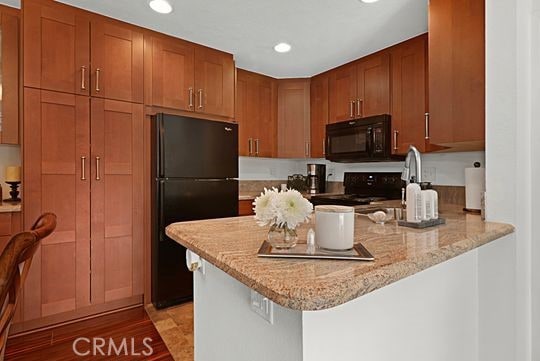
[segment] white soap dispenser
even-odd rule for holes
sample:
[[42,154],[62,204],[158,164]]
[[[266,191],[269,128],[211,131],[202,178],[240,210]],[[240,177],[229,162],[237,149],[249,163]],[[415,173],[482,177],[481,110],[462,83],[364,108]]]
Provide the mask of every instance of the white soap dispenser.
[[407,218],[407,222],[415,223],[419,223],[421,220],[422,200],[421,193],[421,188],[419,184],[415,183],[414,176],[409,183],[406,188],[406,202]]

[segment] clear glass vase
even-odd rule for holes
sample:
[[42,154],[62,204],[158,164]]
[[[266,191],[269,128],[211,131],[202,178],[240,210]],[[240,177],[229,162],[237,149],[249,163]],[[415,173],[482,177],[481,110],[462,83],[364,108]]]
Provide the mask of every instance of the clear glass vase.
[[297,234],[296,229],[292,229],[286,226],[279,226],[275,224],[270,227],[267,238],[269,243],[275,248],[280,249],[288,249],[292,248],[297,245],[298,238]]

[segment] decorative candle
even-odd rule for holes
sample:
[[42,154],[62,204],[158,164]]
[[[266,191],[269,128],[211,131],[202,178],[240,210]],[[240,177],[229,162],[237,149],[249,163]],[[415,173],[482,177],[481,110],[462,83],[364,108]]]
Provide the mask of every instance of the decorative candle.
[[5,177],[5,181],[8,182],[20,182],[21,178],[21,167],[19,166],[9,166],[7,167],[6,168]]

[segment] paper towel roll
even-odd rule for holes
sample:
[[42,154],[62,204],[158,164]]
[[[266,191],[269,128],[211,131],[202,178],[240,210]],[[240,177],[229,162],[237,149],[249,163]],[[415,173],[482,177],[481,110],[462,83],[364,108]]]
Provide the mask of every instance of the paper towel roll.
[[481,196],[485,191],[485,168],[466,168],[465,171],[466,202],[466,208],[473,210],[481,210]]

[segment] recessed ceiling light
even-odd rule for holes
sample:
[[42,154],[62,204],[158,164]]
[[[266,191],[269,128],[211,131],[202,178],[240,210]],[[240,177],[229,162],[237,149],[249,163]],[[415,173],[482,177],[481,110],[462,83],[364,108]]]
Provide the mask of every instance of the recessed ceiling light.
[[168,1],[166,0],[150,0],[149,2],[149,6],[155,11],[162,14],[167,14],[172,12],[172,7]]
[[276,52],[283,53],[289,52],[291,49],[291,45],[287,43],[282,42],[274,46],[274,49]]
[[373,3],[378,1],[380,0],[361,0],[362,2],[367,3]]

